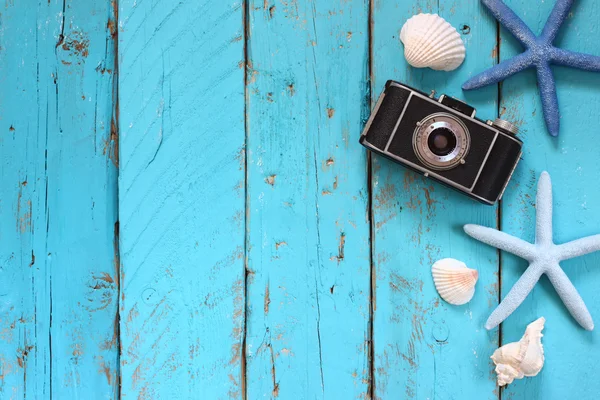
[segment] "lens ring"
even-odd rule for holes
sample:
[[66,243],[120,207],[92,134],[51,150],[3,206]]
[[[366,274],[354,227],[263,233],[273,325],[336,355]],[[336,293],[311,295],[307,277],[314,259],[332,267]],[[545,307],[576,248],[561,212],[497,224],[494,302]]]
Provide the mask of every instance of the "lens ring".
[[[470,138],[468,130],[463,122],[457,118],[447,113],[437,113],[428,116],[418,123],[413,136],[413,145],[415,153],[420,161],[428,167],[435,170],[445,170],[453,168],[461,163],[469,150],[470,142]],[[452,134],[455,139],[455,145],[448,143],[447,146],[453,148],[444,148],[443,151],[435,152],[430,148],[431,142],[430,140],[436,133],[443,132],[448,135],[448,131]]]

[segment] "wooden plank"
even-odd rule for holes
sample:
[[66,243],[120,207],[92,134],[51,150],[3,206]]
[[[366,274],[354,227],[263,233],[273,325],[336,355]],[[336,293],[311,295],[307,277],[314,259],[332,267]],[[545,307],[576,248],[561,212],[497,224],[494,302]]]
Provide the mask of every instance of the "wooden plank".
[[116,398],[118,389],[118,357],[115,325],[117,308],[118,274],[114,266],[114,227],[116,220],[116,168],[112,160],[111,121],[113,117],[113,76],[114,48],[111,33],[114,26],[113,9],[109,2],[9,1],[4,6],[0,17],[1,67],[3,72],[0,87],[0,153],[1,165],[0,242],[0,395],[3,399],[24,398]]
[[365,152],[358,143],[362,120],[368,116],[368,10],[366,2],[354,0],[326,4],[314,1],[262,1],[249,2],[248,119],[248,258],[247,397],[252,398],[306,399],[311,398],[367,398],[369,382],[369,230],[367,210],[368,195]]
[[[486,318],[498,301],[498,257],[494,250],[473,242],[462,231],[462,224],[471,223],[495,226],[496,208],[478,204],[460,194],[413,173],[378,156],[373,156],[372,207],[374,230],[373,260],[375,269],[374,342],[375,398],[397,398],[497,398],[490,356],[498,342],[498,332],[487,333],[483,327]],[[476,107],[479,118],[494,118],[497,111],[497,90],[493,87],[470,93],[461,93],[460,85],[472,74],[496,63],[496,30],[494,21],[486,14],[479,2],[431,1],[405,2],[405,1],[374,2],[373,17],[373,102],[377,99],[387,79],[396,79],[427,92],[433,89],[461,99]],[[405,61],[399,32],[406,19],[420,12],[438,13],[461,31],[467,50],[467,56],[463,65],[453,73],[411,68]],[[439,299],[431,277],[431,264],[445,256],[459,259],[480,272],[474,298],[465,306],[451,306]]]
[[[46,129],[46,109],[41,109],[42,115],[38,117],[38,100],[44,104],[48,103],[47,93],[53,82],[46,74],[41,82],[43,91],[37,95],[37,50],[35,45],[38,32],[28,29],[38,23],[37,9],[23,4],[18,7],[4,7],[0,18],[2,47],[1,67],[4,72],[0,78],[0,159],[1,188],[0,217],[0,302],[0,393],[3,398],[24,398],[27,392],[40,396],[50,396],[50,374],[45,373],[44,366],[50,364],[49,344],[50,324],[49,270],[45,263],[46,209],[44,202],[46,174],[44,162]],[[49,37],[41,48],[52,47],[57,43],[50,35],[57,27],[55,23],[46,33]],[[39,260],[29,267],[36,252]],[[42,59],[49,58],[48,51],[42,51]],[[16,44],[20,42],[33,44],[27,47]]]
[[244,161],[244,72],[243,7],[239,1],[199,2],[162,1],[159,6],[155,2],[128,0],[119,4],[119,51],[120,162],[119,204],[122,272],[121,323],[122,347],[121,364],[123,397],[147,399],[201,398],[216,399],[241,397],[241,357],[244,305]]
[[[599,232],[600,210],[600,192],[594,184],[600,177],[597,160],[596,131],[595,127],[600,107],[597,90],[600,85],[600,75],[564,68],[553,68],[557,84],[561,118],[561,130],[558,138],[550,138],[545,128],[534,70],[524,72],[505,81],[502,86],[502,110],[506,119],[520,122],[521,136],[525,143],[523,160],[506,194],[502,209],[502,229],[530,241],[534,240],[535,200],[537,181],[541,172],[546,170],[551,174],[554,202],[554,242],[560,243]],[[544,368],[538,376],[513,383],[502,393],[504,399],[539,398],[596,398],[600,385],[588,372],[600,352],[597,345],[597,333],[584,331],[572,318],[545,276],[524,302],[502,325],[502,339],[504,343],[519,340],[527,324],[542,315],[547,319],[543,340],[546,362]],[[600,4],[591,0],[576,1],[555,43],[566,49],[600,55],[600,44],[597,39]],[[597,325],[600,320],[600,294],[597,289],[597,266],[600,262],[600,255],[594,254],[562,263],[564,270],[580,293]],[[555,2],[506,1],[535,33],[540,33]],[[502,295],[506,294],[525,269],[527,263],[509,255],[502,255]],[[521,47],[508,32],[501,30],[500,59],[507,59],[521,51]]]

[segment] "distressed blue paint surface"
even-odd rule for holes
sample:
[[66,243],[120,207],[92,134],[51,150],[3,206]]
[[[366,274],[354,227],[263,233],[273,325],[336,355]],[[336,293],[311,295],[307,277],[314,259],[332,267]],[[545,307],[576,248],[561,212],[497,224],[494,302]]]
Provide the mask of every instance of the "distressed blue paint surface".
[[9,1],[1,6],[0,33],[0,216],[0,399],[115,398],[118,390],[118,355],[116,321],[118,286],[118,272],[115,268],[114,230],[117,217],[116,169],[111,127],[113,118],[114,26],[113,8],[109,2]]
[[121,393],[123,398],[160,399],[201,398],[216,399],[241,397],[241,361],[244,306],[244,206],[244,56],[243,7],[240,1],[198,2],[162,1],[159,6],[149,1],[123,0],[119,6],[119,71],[120,145],[119,206],[122,272],[121,287]]
[[368,7],[364,1],[324,2],[298,0],[287,4],[277,1],[250,1],[250,15],[247,120],[248,177],[247,204],[248,261],[247,302],[247,393],[249,399],[268,398],[296,399],[367,398],[370,383],[369,356],[369,322],[370,258],[366,153],[356,140],[369,106],[365,91],[368,87]]
[[[204,399],[489,398],[595,398],[599,388],[593,374],[597,353],[596,332],[586,332],[574,323],[548,284],[542,282],[499,330],[485,332],[484,321],[498,303],[499,289],[505,294],[526,267],[520,260],[471,241],[460,229],[465,222],[494,226],[524,238],[533,233],[535,181],[542,169],[551,173],[555,190],[555,233],[558,243],[599,232],[600,201],[595,130],[600,109],[598,76],[556,68],[564,134],[558,140],[546,136],[533,73],[527,71],[500,86],[462,94],[460,84],[476,73],[514,55],[520,46],[501,29],[502,44],[498,51],[496,23],[477,1],[369,1],[318,2],[314,0],[197,2],[126,0],[116,3],[6,1],[0,8],[0,399],[77,398]],[[461,98],[477,107],[480,118],[493,118],[498,114],[521,125],[525,154],[500,208],[483,206],[375,156],[370,161],[357,140],[371,104],[389,78]],[[464,65],[450,73],[412,69],[405,64],[398,35],[404,20],[420,12],[437,12],[459,29],[468,49]],[[546,364],[541,374],[498,391],[489,357],[499,343],[518,340],[526,324],[544,315]],[[430,273],[432,261],[448,256],[459,258],[481,273],[474,298],[468,305],[453,308],[437,299]],[[600,55],[597,40],[599,6],[591,0],[577,2],[555,44],[576,51]],[[594,318],[600,318],[597,287],[599,255],[592,255],[563,264]],[[554,2],[506,1],[528,25],[540,31]],[[115,81],[115,56],[119,57],[118,86]]]
[[[398,398],[415,399],[452,398],[497,399],[490,357],[498,342],[498,332],[488,333],[483,327],[486,318],[497,303],[498,257],[494,250],[472,242],[462,232],[461,225],[468,221],[492,225],[496,223],[496,207],[483,206],[453,191],[377,156],[373,156],[373,252],[375,284],[374,341],[375,396],[379,399]],[[495,64],[495,26],[478,2],[421,1],[417,2],[376,2],[373,15],[373,89],[378,95],[387,79],[397,79],[426,92],[433,90],[462,99],[475,106],[480,118],[495,118],[497,93],[494,87],[464,96],[460,90],[460,83],[474,72]],[[420,12],[438,13],[460,30],[467,49],[466,61],[455,72],[447,73],[409,67],[403,56],[403,47],[398,38],[399,29],[409,17]],[[441,301],[435,289],[431,275],[431,267],[434,262],[445,257],[457,258],[480,272],[474,297],[467,305],[456,307]]]
[[[520,135],[525,142],[523,159],[506,194],[502,209],[502,230],[532,241],[534,236],[536,182],[541,171],[547,170],[552,178],[554,204],[553,219],[554,239],[556,243],[564,243],[582,236],[600,233],[600,193],[594,185],[600,177],[600,171],[597,160],[596,131],[589,126],[597,124],[600,105],[598,93],[600,78],[597,74],[573,71],[566,68],[555,68],[558,94],[561,100],[561,136],[552,139],[545,134],[541,105],[535,84],[535,72],[527,71],[506,81],[502,86],[501,110],[504,118],[519,122],[522,131]],[[519,339],[528,323],[543,315],[546,319],[543,340],[546,362],[539,376],[514,383],[503,391],[503,398],[593,399],[597,397],[599,384],[590,371],[600,353],[598,346],[598,328],[591,332],[585,331],[569,314],[546,278],[542,278],[540,282],[523,303],[502,325],[502,339],[506,343]],[[599,3],[588,0],[576,1],[555,43],[570,50],[600,55],[600,44],[595,38],[600,28],[597,23],[600,12]],[[598,289],[600,255],[593,254],[561,263],[562,267],[581,295],[594,319],[600,319],[600,296]],[[537,2],[534,8],[529,1],[506,1],[520,15],[536,34],[541,30],[555,2]],[[505,253],[502,257],[502,295],[506,295],[527,266],[527,262]],[[501,59],[512,57],[520,48],[508,34],[501,31],[502,46],[499,50]]]

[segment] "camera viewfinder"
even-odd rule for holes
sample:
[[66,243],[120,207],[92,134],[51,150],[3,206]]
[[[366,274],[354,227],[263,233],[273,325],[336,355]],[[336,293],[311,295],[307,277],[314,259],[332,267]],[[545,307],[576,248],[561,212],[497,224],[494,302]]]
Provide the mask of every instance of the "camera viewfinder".
[[467,104],[454,98],[450,97],[446,95],[442,95],[439,99],[439,102],[453,109],[454,110],[472,118],[475,114],[475,108],[470,106]]

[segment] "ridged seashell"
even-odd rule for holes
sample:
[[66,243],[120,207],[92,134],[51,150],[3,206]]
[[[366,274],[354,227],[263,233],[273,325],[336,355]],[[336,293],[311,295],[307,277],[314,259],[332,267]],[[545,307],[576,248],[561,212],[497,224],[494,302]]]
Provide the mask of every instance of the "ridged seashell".
[[418,14],[407,20],[401,30],[400,38],[404,45],[404,55],[409,64],[414,67],[421,68],[427,67],[437,70],[451,71],[459,67],[465,58],[465,47],[459,33],[445,20],[436,14]]
[[519,342],[515,342],[507,344],[497,349],[491,357],[496,366],[498,385],[503,386],[512,383],[514,379],[521,379],[525,376],[531,377],[537,375],[541,370],[544,364],[544,353],[541,341],[543,328],[545,323],[545,318],[541,317],[527,326],[525,333]]
[[478,271],[469,268],[461,261],[450,258],[446,258],[435,262],[432,267],[432,273],[434,282],[439,295],[447,302],[454,305],[461,305],[470,301],[474,294],[476,284],[478,277]]

